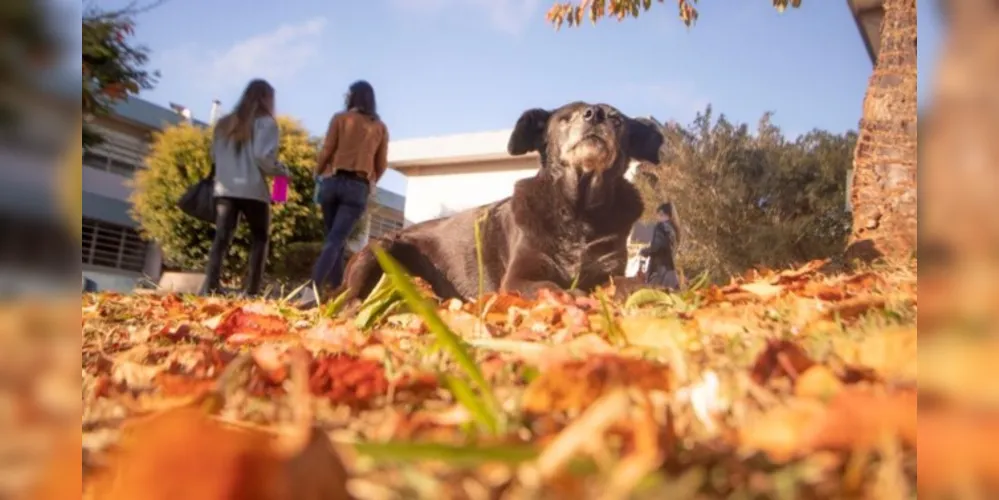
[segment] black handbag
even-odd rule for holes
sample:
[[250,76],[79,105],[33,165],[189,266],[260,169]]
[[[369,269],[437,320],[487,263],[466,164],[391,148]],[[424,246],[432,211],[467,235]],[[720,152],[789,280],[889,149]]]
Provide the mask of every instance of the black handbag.
[[181,197],[177,205],[183,212],[191,216],[206,222],[214,223],[216,219],[216,209],[214,199],[214,188],[215,164],[213,161],[209,175],[190,187]]

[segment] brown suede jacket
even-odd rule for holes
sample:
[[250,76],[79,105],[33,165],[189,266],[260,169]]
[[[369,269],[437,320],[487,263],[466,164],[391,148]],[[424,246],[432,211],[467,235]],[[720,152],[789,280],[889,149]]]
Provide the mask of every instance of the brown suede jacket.
[[326,177],[332,175],[336,171],[352,171],[364,176],[372,186],[376,184],[387,169],[387,151],[389,139],[387,128],[382,121],[353,110],[335,114],[329,125],[322,148],[319,154],[316,169],[317,176]]

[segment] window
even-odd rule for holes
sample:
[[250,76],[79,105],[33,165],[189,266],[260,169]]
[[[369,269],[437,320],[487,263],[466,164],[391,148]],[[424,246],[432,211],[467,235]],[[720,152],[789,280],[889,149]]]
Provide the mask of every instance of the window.
[[402,214],[397,211],[379,207],[380,209],[373,211],[370,219],[369,234],[369,238],[378,238],[397,230],[403,228]]
[[84,218],[82,236],[82,263],[91,265],[117,269],[133,272],[140,272],[144,269],[147,250],[148,245],[134,229],[107,222]]
[[144,138],[110,130],[100,127],[95,127],[104,139],[103,143],[84,153],[83,158],[83,164],[96,169],[109,172],[126,177],[133,177],[135,172],[143,166],[144,158],[149,150]]
[[83,154],[83,164],[96,169],[106,171],[126,177],[130,177],[134,176],[135,171],[139,169],[139,166],[123,161],[111,158],[101,154],[88,151]]

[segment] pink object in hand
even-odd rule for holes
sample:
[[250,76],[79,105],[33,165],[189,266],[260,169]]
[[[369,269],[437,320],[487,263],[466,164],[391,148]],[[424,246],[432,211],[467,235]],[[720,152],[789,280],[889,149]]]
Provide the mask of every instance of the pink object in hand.
[[274,178],[272,189],[272,201],[276,203],[283,203],[287,201],[288,182],[288,178],[284,176],[278,176]]

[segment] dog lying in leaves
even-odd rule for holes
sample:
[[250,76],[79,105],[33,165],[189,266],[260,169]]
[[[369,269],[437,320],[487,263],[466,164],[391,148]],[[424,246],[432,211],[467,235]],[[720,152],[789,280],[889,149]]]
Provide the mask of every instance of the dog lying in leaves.
[[[512,156],[538,151],[541,165],[536,176],[518,181],[511,197],[447,217],[419,223],[391,235],[379,244],[411,274],[426,281],[438,297],[471,299],[479,294],[479,262],[477,256],[476,224],[480,232],[484,292],[516,292],[531,298],[542,288],[591,291],[610,277],[624,275],[627,258],[626,239],[644,208],[637,190],[623,177],[632,159],[657,163],[664,138],[660,127],[653,120],[631,119],[609,105],[574,102],[553,110],[533,109],[523,112],[509,138],[508,151]],[[348,263],[345,283],[348,299],[363,298],[374,288],[383,273],[371,249],[364,249]]]

